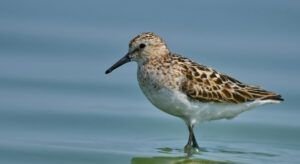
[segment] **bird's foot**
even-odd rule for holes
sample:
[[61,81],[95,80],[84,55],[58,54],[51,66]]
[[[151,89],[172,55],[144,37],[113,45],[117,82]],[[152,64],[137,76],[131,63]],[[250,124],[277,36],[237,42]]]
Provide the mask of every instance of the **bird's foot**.
[[198,145],[193,145],[187,144],[186,146],[185,144],[184,151],[188,156],[193,156],[191,155],[196,154],[200,152],[200,149]]

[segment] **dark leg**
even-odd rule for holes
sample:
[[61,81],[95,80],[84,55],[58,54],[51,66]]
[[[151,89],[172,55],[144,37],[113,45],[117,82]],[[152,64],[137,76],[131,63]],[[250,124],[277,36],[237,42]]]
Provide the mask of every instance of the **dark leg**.
[[188,125],[189,134],[189,138],[187,143],[185,147],[184,148],[185,152],[189,154],[192,154],[194,152],[199,152],[200,148],[199,150],[199,145],[197,143],[193,130],[193,125]]

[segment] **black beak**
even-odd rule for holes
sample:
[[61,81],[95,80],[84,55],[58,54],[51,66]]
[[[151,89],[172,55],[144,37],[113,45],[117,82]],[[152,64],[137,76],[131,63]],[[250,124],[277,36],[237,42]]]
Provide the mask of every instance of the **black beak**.
[[105,71],[105,74],[111,73],[113,70],[123,65],[124,64],[125,64],[131,61],[131,57],[130,59],[129,54],[128,52],[127,54],[113,65],[108,69]]

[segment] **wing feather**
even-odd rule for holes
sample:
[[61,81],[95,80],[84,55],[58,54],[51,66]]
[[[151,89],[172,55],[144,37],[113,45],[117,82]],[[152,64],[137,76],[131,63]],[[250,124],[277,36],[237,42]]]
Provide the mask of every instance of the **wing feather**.
[[179,65],[181,71],[185,76],[182,81],[180,89],[184,93],[191,99],[203,102],[233,103],[240,103],[252,101],[259,99],[260,100],[268,100],[283,101],[281,95],[262,89],[262,88],[245,84],[236,79],[225,74],[220,73],[211,68],[194,62],[186,58],[177,55],[173,55],[174,59],[184,64]]

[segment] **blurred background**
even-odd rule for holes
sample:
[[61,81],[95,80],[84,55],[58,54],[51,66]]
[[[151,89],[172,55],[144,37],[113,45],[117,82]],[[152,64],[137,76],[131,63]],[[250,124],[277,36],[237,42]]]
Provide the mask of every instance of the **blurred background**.
[[[137,163],[208,162],[269,163],[296,163],[300,161],[300,130],[299,109],[300,31],[300,2],[292,0],[241,1],[237,0],[219,1],[214,0],[198,1],[142,1],[134,0],[129,2],[118,0],[103,1],[91,0],[86,1],[56,0],[49,1],[43,0],[0,0],[0,163]],[[188,132],[183,122],[158,110],[148,102],[140,90],[136,78],[136,63],[130,63],[107,75],[103,72],[127,52],[130,39],[141,32],[151,31],[163,36],[171,50],[230,75],[246,83],[257,85],[282,94],[286,101],[278,105],[269,105],[244,113],[230,121],[224,120],[203,124],[197,127],[196,134],[200,145],[203,149],[201,153],[188,160],[184,158],[183,147],[188,139]]]

